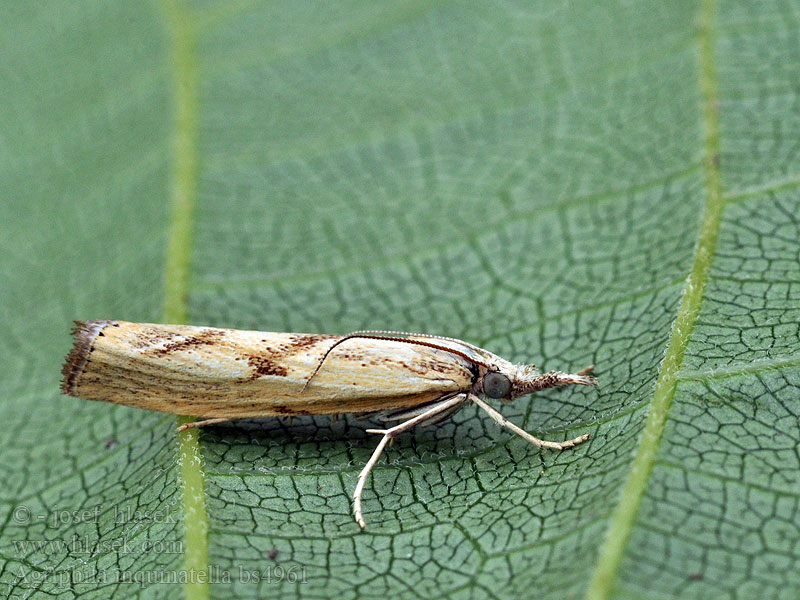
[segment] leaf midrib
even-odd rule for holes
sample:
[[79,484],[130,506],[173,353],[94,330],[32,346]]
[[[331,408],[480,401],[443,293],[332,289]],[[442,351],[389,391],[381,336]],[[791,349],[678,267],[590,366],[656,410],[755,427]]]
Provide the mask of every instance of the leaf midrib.
[[[172,42],[171,52],[174,113],[172,186],[168,240],[165,262],[165,289],[164,318],[167,323],[186,323],[188,310],[189,271],[197,185],[197,126],[198,85],[193,26],[188,9],[183,0],[163,0],[162,5],[168,35]],[[197,428],[178,433],[178,458],[183,507],[185,553],[184,566],[186,573],[185,597],[189,600],[205,600],[209,598],[208,582],[204,574],[208,573],[208,519],[205,497],[205,478]],[[192,417],[177,417],[178,425],[194,420]]]
[[718,159],[719,155],[718,85],[714,57],[716,0],[702,0],[699,17],[699,82],[703,100],[704,144],[704,167],[707,199],[693,264],[688,276],[665,356],[660,368],[648,417],[631,469],[610,520],[609,525],[586,596],[587,600],[600,600],[610,598],[614,590],[620,568],[656,458],[677,384],[685,351],[698,316],[709,274],[719,232],[724,204]]

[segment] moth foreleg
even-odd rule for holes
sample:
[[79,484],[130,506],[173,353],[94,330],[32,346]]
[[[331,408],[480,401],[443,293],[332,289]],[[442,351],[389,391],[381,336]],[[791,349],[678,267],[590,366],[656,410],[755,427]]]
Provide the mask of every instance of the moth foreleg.
[[427,410],[416,416],[393,427],[385,430],[367,429],[367,433],[375,433],[384,435],[372,455],[359,474],[353,497],[353,509],[355,520],[363,530],[367,526],[363,517],[362,508],[362,495],[364,486],[369,475],[384,449],[387,443],[397,435],[422,423],[429,422],[431,418],[459,407],[466,399],[466,394],[457,394],[457,395],[435,403]]
[[530,442],[540,447],[545,447],[560,450],[572,447],[589,439],[591,435],[585,434],[577,437],[573,439],[562,442],[557,442],[542,440],[533,436],[510,421],[498,411],[478,397],[470,394],[469,399],[482,409],[498,424],[509,429]]
[[178,427],[177,430],[179,432],[186,430],[190,428],[197,428],[206,426],[230,421],[235,419],[227,418],[212,418],[203,420],[191,422],[184,424]]

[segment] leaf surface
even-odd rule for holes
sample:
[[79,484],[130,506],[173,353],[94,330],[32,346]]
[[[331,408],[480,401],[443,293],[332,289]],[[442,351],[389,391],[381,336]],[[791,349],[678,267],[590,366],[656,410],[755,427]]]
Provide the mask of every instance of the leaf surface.
[[[702,2],[292,3],[165,2],[159,3],[73,2],[53,10],[17,3],[0,33],[1,114],[0,197],[5,215],[0,270],[1,364],[0,592],[8,597],[175,598],[177,583],[190,598],[356,597],[537,598],[784,598],[799,594],[800,239],[797,3]],[[399,438],[375,470],[365,492],[366,533],[352,520],[350,500],[357,475],[377,441],[357,418],[268,420],[221,426],[178,439],[173,417],[59,396],[58,376],[70,319],[171,320],[270,331],[340,333],[363,328],[400,329],[460,337],[515,361],[570,371],[596,364],[600,388],[553,390],[502,407],[504,414],[540,437],[559,440],[590,432],[591,442],[562,453],[539,452],[469,407],[445,423]],[[212,585],[191,569],[208,570]]]

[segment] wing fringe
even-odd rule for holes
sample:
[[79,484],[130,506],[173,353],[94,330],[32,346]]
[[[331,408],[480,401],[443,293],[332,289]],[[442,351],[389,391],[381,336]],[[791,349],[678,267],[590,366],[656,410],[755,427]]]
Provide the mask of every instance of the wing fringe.
[[93,321],[74,321],[75,325],[71,333],[74,337],[74,343],[62,367],[61,372],[63,376],[60,387],[62,393],[67,395],[76,396],[76,386],[77,380],[84,370],[92,350],[95,339],[105,326],[114,322],[107,320],[95,320]]

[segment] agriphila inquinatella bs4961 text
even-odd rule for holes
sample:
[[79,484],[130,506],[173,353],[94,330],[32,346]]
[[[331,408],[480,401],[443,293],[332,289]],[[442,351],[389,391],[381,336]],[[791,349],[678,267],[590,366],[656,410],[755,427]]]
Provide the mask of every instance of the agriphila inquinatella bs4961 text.
[[454,338],[394,331],[359,331],[343,336],[249,331],[191,326],[132,323],[123,321],[99,320],[76,323],[74,345],[63,366],[62,392],[68,395],[203,419],[180,426],[184,429],[249,418],[372,413],[380,423],[399,422],[390,428],[365,430],[383,436],[359,475],[353,496],[353,513],[362,530],[365,526],[362,510],[362,492],[367,478],[388,442],[403,431],[440,422],[468,404],[476,404],[495,421],[537,446],[561,450],[588,440],[587,434],[562,442],[540,440],[512,423],[481,397],[507,402],[544,389],[569,385],[596,385],[591,366],[573,375],[557,371],[539,373],[533,365],[516,365],[474,345]]

